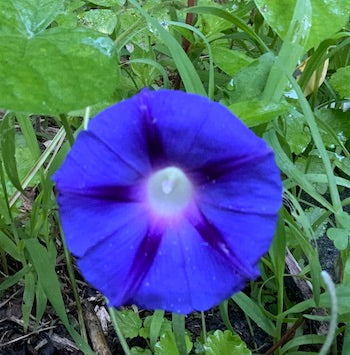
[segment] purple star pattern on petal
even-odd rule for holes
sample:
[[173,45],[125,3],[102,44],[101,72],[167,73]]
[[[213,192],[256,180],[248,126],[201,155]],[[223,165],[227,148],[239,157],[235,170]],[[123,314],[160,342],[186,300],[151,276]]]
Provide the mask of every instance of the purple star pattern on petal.
[[161,90],[154,92],[145,89],[140,94],[106,109],[90,122],[88,130],[81,132],[62,166],[53,177],[58,191],[58,200],[63,229],[68,247],[77,258],[79,267],[87,281],[102,292],[113,307],[133,303],[148,309],[161,309],[181,313],[208,309],[242,289],[246,281],[258,277],[258,260],[267,252],[272,239],[282,198],[282,185],[272,150],[225,107],[200,96],[177,91]]

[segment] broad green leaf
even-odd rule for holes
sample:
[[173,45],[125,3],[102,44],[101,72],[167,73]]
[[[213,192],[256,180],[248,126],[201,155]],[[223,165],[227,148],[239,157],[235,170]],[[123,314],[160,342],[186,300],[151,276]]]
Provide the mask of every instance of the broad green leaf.
[[250,355],[251,351],[247,347],[246,345],[241,339],[238,335],[234,335],[229,331],[227,330],[223,332],[220,330],[216,330],[213,334],[209,335],[205,344],[204,343],[205,355]]
[[[216,34],[226,30],[231,27],[231,23],[223,18],[214,15],[206,14],[205,15],[201,15],[199,20],[198,22],[200,30],[207,36],[209,37]],[[198,0],[197,3],[198,6],[204,6],[219,7],[221,6],[217,4],[211,0]]]
[[306,123],[302,115],[296,111],[290,113],[287,117],[285,122],[286,124],[286,140],[290,146],[291,152],[298,155],[304,152],[311,140],[311,135],[309,129],[306,125]]
[[212,49],[214,63],[223,71],[228,75],[232,76],[236,74],[244,67],[250,64],[254,60],[242,52],[237,50],[233,50],[225,47],[219,46],[213,46]]
[[269,102],[279,102],[288,84],[288,75],[292,75],[299,60],[304,53],[304,47],[309,35],[312,10],[310,0],[296,0],[294,9],[293,7],[292,16],[289,24],[288,25],[288,30],[281,47],[278,55],[271,69],[265,86],[263,98]]
[[[170,331],[163,333],[160,338],[160,341],[156,343],[155,348],[154,354],[157,355],[180,355],[176,345],[174,333]],[[186,334],[185,338],[187,350],[188,354],[191,350],[193,345],[191,341],[189,336]]]
[[42,31],[52,22],[59,13],[63,11],[64,0],[9,0],[7,1],[2,1],[0,5],[1,33],[7,33],[10,35],[16,35],[20,34],[26,37],[30,38]]
[[247,66],[241,69],[233,78],[233,88],[230,94],[231,102],[235,103],[239,101],[244,101],[259,98],[264,90],[268,76],[272,66],[275,59],[274,54],[268,53],[261,56],[257,59]]
[[[318,45],[323,40],[331,36],[342,28],[346,23],[349,17],[350,3],[348,0],[330,0],[326,1],[322,0],[311,0],[312,15],[310,35],[306,43],[305,48],[306,50]],[[282,39],[286,38],[293,14],[296,2],[296,0],[254,0],[259,10],[266,21],[278,34]]]
[[120,311],[116,311],[115,314],[121,331],[126,338],[133,338],[137,337],[141,328],[142,324],[142,322],[138,314],[131,310],[124,310]]
[[324,143],[326,147],[332,148],[340,143],[345,143],[349,139],[350,135],[350,121],[348,112],[344,112],[338,109],[333,109],[326,108],[315,111],[316,117],[320,123],[320,132]]
[[283,102],[279,103],[267,103],[261,100],[246,100],[248,101],[243,101],[232,104],[228,107],[232,112],[236,115],[249,127],[253,127],[261,124],[270,122],[270,121],[289,110],[289,105]]
[[[42,114],[55,115],[88,106],[111,97],[118,84],[118,63],[113,41],[99,33],[85,28],[66,29],[58,27],[44,30],[39,33],[32,33],[31,27],[38,27],[35,13],[30,12],[24,17],[19,15],[16,7],[17,1],[7,2],[0,2],[0,23],[5,22],[5,26],[0,27],[0,45],[1,49],[0,64],[0,107],[16,111]],[[40,20],[48,22],[52,21],[52,15],[48,11],[48,17]]]
[[80,18],[82,24],[87,27],[91,28],[99,32],[106,34],[112,34],[117,24],[117,17],[114,11],[106,9],[96,9],[87,11],[82,14]]
[[330,80],[331,84],[341,97],[350,98],[350,66],[345,66],[347,67],[340,68],[333,74]]

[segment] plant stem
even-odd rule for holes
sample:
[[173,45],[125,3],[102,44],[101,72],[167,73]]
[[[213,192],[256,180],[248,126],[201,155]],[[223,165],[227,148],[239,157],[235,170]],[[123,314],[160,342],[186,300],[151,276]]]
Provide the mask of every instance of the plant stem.
[[65,130],[66,134],[71,147],[74,143],[74,137],[70,126],[67,118],[65,114],[64,116],[63,114],[59,116],[62,124]]
[[126,355],[131,355],[131,353],[130,349],[122,332],[119,326],[116,316],[116,312],[114,308],[110,307],[109,310],[110,315],[112,322],[120,343],[122,347],[125,354]]
[[88,340],[84,319],[83,312],[81,304],[77,285],[73,267],[72,262],[71,256],[67,248],[64,237],[62,229],[60,224],[58,224],[60,229],[61,240],[63,245],[64,254],[65,256],[67,269],[68,271],[68,275],[70,280],[73,293],[77,309],[79,323],[81,336],[85,339],[84,340],[88,341]]
[[187,355],[187,350],[185,336],[185,316],[181,314],[176,313],[172,313],[172,321],[173,329],[175,337],[175,341],[180,355]]

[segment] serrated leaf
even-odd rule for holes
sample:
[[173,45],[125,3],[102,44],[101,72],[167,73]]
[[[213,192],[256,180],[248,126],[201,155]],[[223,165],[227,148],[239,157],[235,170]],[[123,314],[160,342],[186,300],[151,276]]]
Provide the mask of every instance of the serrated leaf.
[[205,344],[204,343],[205,355],[247,355],[251,354],[251,352],[246,345],[241,339],[238,335],[234,335],[229,331],[227,330],[223,332],[220,330],[216,330],[213,334],[209,335]]
[[212,48],[213,60],[216,65],[224,72],[229,75],[232,76],[236,74],[243,68],[251,63],[253,59],[249,57],[241,51],[229,49],[229,48],[218,46],[213,46]]
[[350,66],[346,66],[338,69],[337,70],[332,76],[330,80],[331,84],[341,97],[350,98]]
[[[344,26],[349,17],[350,3],[348,0],[330,0],[326,1],[322,0],[311,0],[312,12],[312,17],[310,34],[305,46],[306,50],[318,45],[323,40],[330,37]],[[282,39],[286,38],[293,14],[294,9],[296,4],[296,0],[254,0],[260,12],[266,21],[278,34]]]
[[349,243],[349,231],[345,229],[339,228],[329,228],[327,231],[327,235],[334,243],[335,247],[339,250],[344,250],[348,247]]
[[115,312],[119,327],[123,334],[126,338],[134,338],[138,336],[140,328],[141,328],[142,324],[142,322],[138,314],[131,310],[124,310],[120,311]]
[[84,12],[81,17],[81,23],[85,26],[93,29],[99,32],[106,34],[112,34],[117,24],[117,17],[115,13],[111,10],[105,9],[95,9],[88,11]]
[[[154,354],[157,355],[180,355],[176,345],[174,333],[170,331],[163,333],[160,338],[160,341],[156,343],[155,348]],[[187,350],[188,354],[191,350],[193,345],[188,335],[186,334],[185,338]]]
[[[0,23],[5,23],[0,29],[0,46],[2,52],[0,58],[0,79],[2,83],[0,90],[0,107],[16,111],[41,114],[56,115],[91,105],[111,97],[118,83],[118,63],[113,41],[99,33],[85,28],[66,29],[58,27],[45,30],[39,26],[35,12],[29,12],[24,16],[19,16],[16,6],[19,0],[8,2],[0,2]],[[45,26],[53,20],[53,14],[48,12],[46,18],[40,17]],[[33,29],[40,30],[40,33],[33,33]],[[26,0],[32,4],[35,0]]]
[[[150,337],[150,329],[153,318],[154,320],[154,315],[150,316],[147,316],[144,321],[143,327],[140,330],[139,335],[146,339],[149,339]],[[171,331],[172,327],[171,323],[168,319],[164,318],[163,318],[159,334],[163,334],[166,332]]]

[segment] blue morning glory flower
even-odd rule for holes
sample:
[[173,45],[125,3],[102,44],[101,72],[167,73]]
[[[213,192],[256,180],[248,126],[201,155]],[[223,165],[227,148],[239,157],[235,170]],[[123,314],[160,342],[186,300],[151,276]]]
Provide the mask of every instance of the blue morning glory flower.
[[68,248],[77,257],[78,265],[86,280],[106,296],[111,306],[135,304],[148,309],[161,309],[181,313],[208,309],[242,289],[247,281],[258,276],[258,261],[270,246],[277,220],[277,212],[281,204],[282,189],[279,171],[275,163],[272,150],[225,107],[200,96],[177,91],[161,90],[154,92],[145,89],[140,94],[106,109],[91,120],[87,130],[80,132],[75,143],[62,166],[53,177],[56,184],[60,214]]

